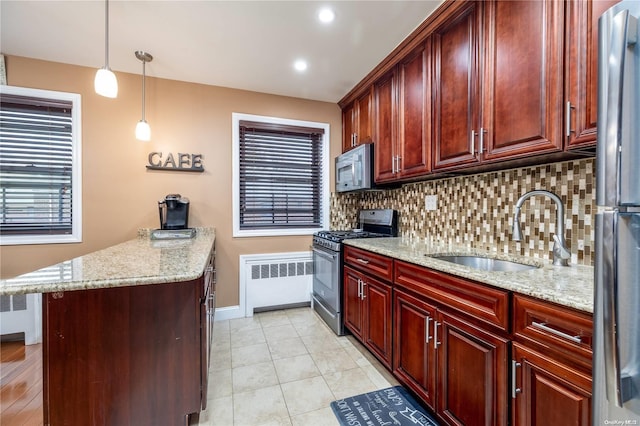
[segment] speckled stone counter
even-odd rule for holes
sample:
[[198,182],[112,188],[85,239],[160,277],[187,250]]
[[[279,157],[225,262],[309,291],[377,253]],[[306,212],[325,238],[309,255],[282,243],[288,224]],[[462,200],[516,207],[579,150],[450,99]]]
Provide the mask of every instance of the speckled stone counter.
[[0,295],[7,295],[31,293],[43,293],[165,283],[194,280],[202,275],[215,240],[215,232],[213,228],[196,228],[196,235],[193,239],[153,240],[149,238],[149,230],[141,230],[136,238],[123,243],[10,279],[0,280]]
[[[593,313],[594,267],[573,265],[569,267],[553,266],[550,261],[520,257],[474,249],[463,246],[433,244],[400,238],[345,239],[345,244],[436,270],[533,297],[590,313]],[[436,255],[472,255],[512,261],[538,266],[538,268],[515,272],[492,272],[479,270],[430,257]]]

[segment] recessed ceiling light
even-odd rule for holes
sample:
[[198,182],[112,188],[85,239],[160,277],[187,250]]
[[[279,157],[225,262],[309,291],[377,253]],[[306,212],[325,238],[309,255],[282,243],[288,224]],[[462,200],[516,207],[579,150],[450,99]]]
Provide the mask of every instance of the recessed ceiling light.
[[335,16],[335,14],[332,9],[328,8],[324,8],[320,10],[318,14],[318,18],[321,22],[326,24],[330,23],[334,20]]
[[297,71],[302,72],[306,70],[308,66],[308,65],[306,61],[302,59],[299,59],[294,62],[294,67]]

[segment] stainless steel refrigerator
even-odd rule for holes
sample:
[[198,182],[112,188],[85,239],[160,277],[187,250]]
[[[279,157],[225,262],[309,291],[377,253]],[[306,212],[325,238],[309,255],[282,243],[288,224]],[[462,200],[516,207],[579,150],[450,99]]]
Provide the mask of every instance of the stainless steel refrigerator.
[[639,38],[640,0],[626,1],[616,4],[599,18],[598,135],[596,165],[596,203],[599,207],[596,217],[596,255],[595,268],[593,424],[640,424],[640,42]]

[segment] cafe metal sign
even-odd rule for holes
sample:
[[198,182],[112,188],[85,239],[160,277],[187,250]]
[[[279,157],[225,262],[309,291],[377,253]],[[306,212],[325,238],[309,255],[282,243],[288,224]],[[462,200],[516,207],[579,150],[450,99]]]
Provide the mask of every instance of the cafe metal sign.
[[202,162],[202,154],[198,154],[178,153],[174,155],[173,153],[163,154],[163,152],[151,152],[148,156],[148,163],[146,168],[152,170],[164,170],[190,172],[203,172],[204,170]]

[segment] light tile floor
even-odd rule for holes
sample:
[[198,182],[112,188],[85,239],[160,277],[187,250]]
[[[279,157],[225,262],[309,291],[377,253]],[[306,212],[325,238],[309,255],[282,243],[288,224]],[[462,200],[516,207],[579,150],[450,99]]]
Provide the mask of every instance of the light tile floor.
[[334,400],[396,385],[397,381],[351,336],[336,336],[311,308],[297,308],[260,313],[251,318],[245,318],[216,322],[214,328],[214,341],[209,380],[207,409],[200,414],[199,425],[244,426],[276,425],[331,426],[339,425],[329,405]]

